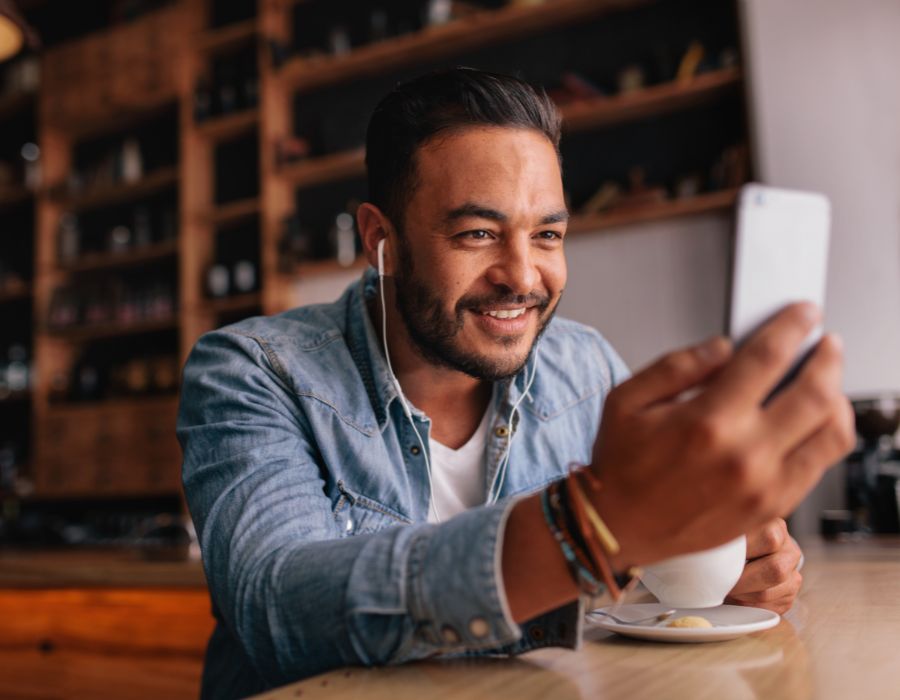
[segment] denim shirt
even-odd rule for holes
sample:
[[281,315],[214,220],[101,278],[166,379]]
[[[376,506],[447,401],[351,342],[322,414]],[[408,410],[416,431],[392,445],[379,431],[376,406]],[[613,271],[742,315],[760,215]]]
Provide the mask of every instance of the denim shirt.
[[[186,497],[197,530],[217,624],[207,650],[202,697],[238,698],[344,665],[394,664],[445,654],[514,654],[542,646],[577,647],[581,634],[581,604],[573,603],[518,626],[510,616],[501,571],[501,549],[506,519],[515,500],[563,476],[571,463],[589,464],[605,397],[611,387],[628,376],[625,365],[596,330],[555,317],[518,376],[494,384],[492,423],[486,454],[486,495],[508,444],[507,417],[537,362],[535,378],[514,426],[509,463],[498,503],[476,507],[438,524],[428,524],[429,487],[424,456],[398,399],[365,304],[375,295],[377,276],[370,269],[334,303],[297,308],[277,316],[252,318],[204,335],[195,346],[184,369],[177,433],[184,453],[183,478]],[[412,415],[427,447],[430,420],[416,410]]]

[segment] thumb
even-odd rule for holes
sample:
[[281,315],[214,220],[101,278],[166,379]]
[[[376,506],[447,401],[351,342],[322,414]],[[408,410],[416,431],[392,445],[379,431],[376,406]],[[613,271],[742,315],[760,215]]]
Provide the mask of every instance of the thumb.
[[644,409],[657,403],[673,399],[701,383],[726,363],[731,357],[733,350],[731,342],[722,336],[714,336],[701,344],[666,354],[619,386],[617,401],[619,408],[629,412]]

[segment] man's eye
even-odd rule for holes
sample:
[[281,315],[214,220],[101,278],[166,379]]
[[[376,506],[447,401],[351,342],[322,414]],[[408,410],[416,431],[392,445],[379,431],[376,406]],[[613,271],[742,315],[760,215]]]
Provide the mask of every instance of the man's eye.
[[462,234],[461,233],[462,237],[469,238],[473,240],[487,240],[491,235],[489,231],[483,230],[472,230],[474,231],[469,231]]
[[538,235],[541,239],[548,240],[561,240],[563,235],[559,232],[554,230],[547,230],[545,231],[541,231]]

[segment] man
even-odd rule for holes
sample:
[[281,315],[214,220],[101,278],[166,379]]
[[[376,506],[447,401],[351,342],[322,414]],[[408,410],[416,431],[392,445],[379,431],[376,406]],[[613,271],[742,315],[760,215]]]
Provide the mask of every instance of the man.
[[399,663],[438,654],[523,651],[544,645],[578,645],[582,613],[578,587],[541,511],[540,492],[576,465],[586,465],[603,486],[591,501],[622,547],[609,561],[616,571],[716,545],[747,532],[749,562],[730,600],[785,611],[800,588],[799,553],[780,519],[853,444],[852,414],[840,391],[841,355],[838,340],[826,335],[793,384],[763,405],[819,316],[807,305],[790,306],[736,352],[723,337],[668,355],[628,380],[625,365],[596,331],[553,316],[567,280],[563,244],[567,221],[558,155],[559,117],[548,99],[517,79],[457,68],[400,85],[380,103],[371,120],[366,141],[370,199],[356,215],[363,245],[372,268],[335,303],[296,309],[276,317],[251,319],[206,335],[198,343],[185,368],[179,427],[187,498],[197,527],[218,624],[207,652],[204,695],[234,698],[342,665]]

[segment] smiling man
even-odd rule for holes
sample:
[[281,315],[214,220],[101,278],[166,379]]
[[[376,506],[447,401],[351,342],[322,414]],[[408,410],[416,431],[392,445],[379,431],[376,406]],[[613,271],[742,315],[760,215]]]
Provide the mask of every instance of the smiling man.
[[[840,391],[841,355],[838,339],[826,335],[792,385],[764,404],[819,315],[804,304],[787,308],[736,352],[723,337],[667,355],[634,377],[596,330],[554,316],[567,280],[563,245],[568,217],[561,180],[558,114],[546,96],[515,78],[456,68],[402,84],[381,101],[370,122],[366,143],[370,197],[356,215],[363,244],[372,268],[334,304],[304,307],[270,318],[250,319],[201,337],[185,368],[178,431],[184,451],[184,486],[201,544],[217,625],[208,649],[203,687],[205,697],[240,697],[341,665],[399,663],[441,654],[518,653],[546,645],[578,646],[585,595],[613,588],[630,567],[713,546],[748,533],[748,562],[730,601],[787,610],[800,587],[799,552],[780,519],[853,444],[852,413]],[[609,538],[587,524],[587,510],[603,522]]]

